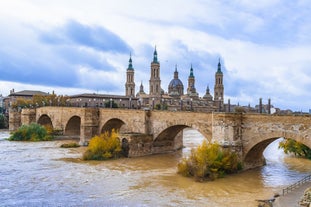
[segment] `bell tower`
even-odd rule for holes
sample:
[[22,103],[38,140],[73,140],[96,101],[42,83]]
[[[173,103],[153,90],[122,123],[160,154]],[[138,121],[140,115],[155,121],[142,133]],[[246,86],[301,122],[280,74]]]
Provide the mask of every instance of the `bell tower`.
[[159,98],[161,95],[161,88],[160,71],[160,64],[158,60],[156,47],[153,55],[153,60],[151,63],[151,69],[150,74],[151,74],[149,82],[149,93],[150,97],[152,97]]
[[220,111],[222,107],[223,109],[224,97],[224,91],[223,78],[223,74],[221,70],[221,65],[220,60],[219,58],[218,68],[216,73],[215,74],[215,78],[214,95],[214,100],[215,104],[218,108]]
[[135,95],[135,90],[134,73],[134,67],[133,69],[131,54],[130,56],[129,63],[126,74],[127,75],[126,79],[125,88],[125,95],[129,97],[134,97]]

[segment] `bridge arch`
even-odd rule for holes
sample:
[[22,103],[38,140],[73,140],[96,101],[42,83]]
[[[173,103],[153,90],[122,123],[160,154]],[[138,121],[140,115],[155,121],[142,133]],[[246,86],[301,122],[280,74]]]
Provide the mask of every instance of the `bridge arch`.
[[109,132],[109,133],[114,129],[119,132],[123,131],[122,130],[122,128],[125,124],[125,122],[120,119],[116,118],[113,118],[109,120],[101,127],[100,133],[102,133]]
[[80,117],[75,115],[76,116],[72,116],[68,121],[65,128],[64,135],[69,136],[75,136],[79,137],[80,135],[81,122],[81,118]]
[[46,114],[44,114],[40,116],[37,122],[39,124],[43,126],[48,127],[52,129],[53,129],[53,126],[51,118]]
[[282,138],[280,137],[272,137],[274,138],[269,138],[262,141],[256,144],[245,154],[244,159],[244,168],[248,169],[249,168],[257,167],[258,166],[262,166],[265,162],[265,158],[263,157],[263,153],[267,146],[277,139]]
[[174,151],[180,149],[184,146],[184,140],[183,133],[186,128],[192,129],[198,131],[204,138],[204,135],[197,129],[188,125],[183,124],[180,124],[176,125],[170,126],[160,132],[158,136],[154,139],[153,144],[153,148],[163,152],[164,151]]
[[264,159],[263,153],[267,146],[277,139],[284,138],[292,139],[301,143],[305,145],[310,148],[310,146],[308,146],[308,142],[304,141],[301,136],[297,136],[297,134],[287,134],[286,138],[279,133],[271,133],[270,137],[260,139],[257,143],[254,144],[250,147],[246,147],[250,150],[245,151],[244,162],[244,168],[249,169],[249,168],[253,168],[258,166],[262,166],[265,162],[265,157]]

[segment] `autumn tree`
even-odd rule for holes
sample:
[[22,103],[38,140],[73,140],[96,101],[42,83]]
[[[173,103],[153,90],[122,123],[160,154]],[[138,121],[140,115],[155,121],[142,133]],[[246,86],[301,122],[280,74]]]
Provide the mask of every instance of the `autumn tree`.
[[283,149],[286,154],[288,154],[293,153],[295,156],[302,157],[309,159],[311,159],[311,149],[305,145],[299,142],[292,139],[285,139],[279,143],[279,148]]
[[239,162],[237,154],[232,152],[228,149],[223,149],[219,144],[215,143],[208,143],[204,140],[202,144],[197,147],[196,149],[192,149],[190,156],[187,158],[183,158],[181,162],[178,165],[178,173],[184,176],[190,177],[194,177],[197,181],[212,180],[224,176],[225,174],[234,173],[241,169],[241,163]]
[[113,158],[117,158],[121,156],[121,152],[122,150],[120,141],[118,137],[118,133],[114,131],[113,129],[111,133],[107,132],[104,133],[98,136],[94,136],[90,141],[88,147],[86,151],[83,155],[83,159],[86,160],[105,160]]

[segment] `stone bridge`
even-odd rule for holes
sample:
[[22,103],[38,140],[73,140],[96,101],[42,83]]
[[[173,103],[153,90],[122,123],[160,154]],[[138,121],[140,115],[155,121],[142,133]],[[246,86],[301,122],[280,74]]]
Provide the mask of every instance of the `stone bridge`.
[[238,153],[246,169],[263,165],[263,151],[273,141],[281,137],[293,139],[302,143],[311,148],[311,116],[277,115],[249,114],[227,113],[208,113],[155,111],[94,108],[62,107],[42,107],[34,109],[24,109],[20,112],[10,111],[10,130],[14,130],[22,124],[28,124],[35,122],[43,125],[47,125],[67,136],[78,138],[81,145],[89,141],[92,136],[114,129],[119,131],[122,144],[126,144],[128,148],[128,156],[132,157],[159,153],[163,153],[180,149],[182,146],[183,129],[189,127],[197,130],[210,142],[218,142],[224,147],[229,147]]

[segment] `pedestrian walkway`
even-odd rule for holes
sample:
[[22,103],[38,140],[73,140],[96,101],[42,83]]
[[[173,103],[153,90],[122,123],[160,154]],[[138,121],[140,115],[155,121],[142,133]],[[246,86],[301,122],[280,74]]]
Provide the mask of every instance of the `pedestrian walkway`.
[[307,182],[301,185],[297,188],[290,192],[284,195],[285,196],[281,195],[280,197],[276,198],[275,202],[273,204],[274,207],[300,207],[299,202],[304,193],[304,192],[307,188],[311,187],[311,182]]

